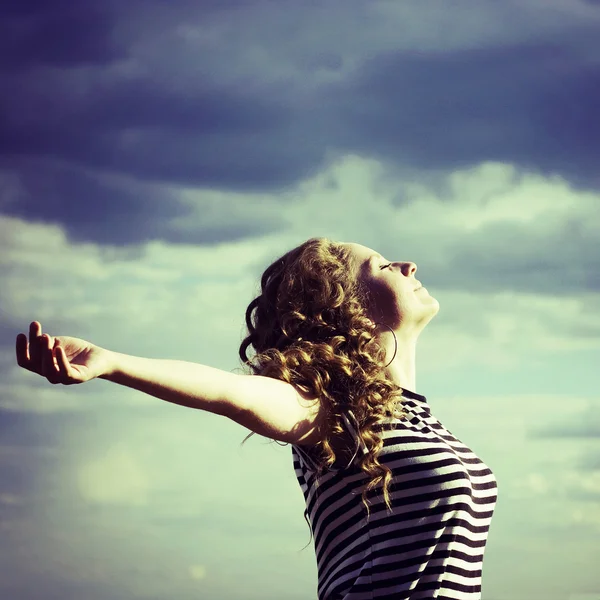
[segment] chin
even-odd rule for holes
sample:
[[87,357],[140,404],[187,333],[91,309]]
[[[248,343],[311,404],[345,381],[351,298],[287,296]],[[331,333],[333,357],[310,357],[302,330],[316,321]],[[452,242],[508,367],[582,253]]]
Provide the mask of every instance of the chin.
[[426,322],[428,322],[432,319],[438,314],[440,307],[439,302],[434,298],[430,296],[430,302],[428,302],[423,311],[425,318]]

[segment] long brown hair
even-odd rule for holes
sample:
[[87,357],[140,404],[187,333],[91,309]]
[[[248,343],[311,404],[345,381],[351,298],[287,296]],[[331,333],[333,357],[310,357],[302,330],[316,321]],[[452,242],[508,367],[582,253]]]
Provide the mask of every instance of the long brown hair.
[[[274,261],[261,276],[261,293],[249,305],[246,311],[246,323],[248,332],[239,349],[240,360],[255,374],[282,380],[318,398],[326,417],[319,432],[320,440],[316,443],[320,472],[334,465],[336,456],[331,444],[334,438],[344,433],[342,413],[351,410],[358,426],[358,435],[368,451],[359,460],[360,468],[371,478],[361,494],[368,514],[367,492],[383,483],[383,495],[387,508],[391,510],[389,491],[391,471],[377,459],[384,442],[373,427],[392,412],[398,415],[398,403],[403,390],[386,377],[384,371],[385,350],[374,335],[375,325],[366,315],[370,300],[368,291],[357,278],[355,261],[347,247],[326,238],[311,238]],[[246,352],[252,345],[255,355],[249,359]]]

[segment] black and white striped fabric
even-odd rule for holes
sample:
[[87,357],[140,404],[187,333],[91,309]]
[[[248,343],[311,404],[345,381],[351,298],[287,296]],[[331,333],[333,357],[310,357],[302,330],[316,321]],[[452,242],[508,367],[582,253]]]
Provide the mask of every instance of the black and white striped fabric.
[[[378,460],[392,469],[393,478],[390,490],[393,512],[387,511],[380,488],[369,494],[370,514],[368,518],[360,496],[368,479],[357,465],[359,454],[367,450],[358,444],[351,459],[317,476],[315,458],[309,446],[291,445],[294,469],[306,502],[306,512],[313,532],[318,574],[318,600],[424,600],[480,600],[484,549],[497,497],[497,481],[491,470],[432,415],[426,397],[404,389],[402,404],[408,415],[405,419],[392,418],[378,426],[385,443]],[[349,433],[357,441],[353,415],[349,412],[345,422]]]

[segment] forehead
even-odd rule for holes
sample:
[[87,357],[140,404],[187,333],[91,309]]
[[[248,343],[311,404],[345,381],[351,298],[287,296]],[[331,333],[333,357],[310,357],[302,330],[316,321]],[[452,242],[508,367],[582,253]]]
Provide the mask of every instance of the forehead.
[[379,258],[383,258],[380,253],[368,247],[355,243],[348,243],[342,242],[342,245],[351,251],[352,256],[360,263],[366,261],[371,257],[375,256]]
[[383,259],[380,253],[366,246],[356,243],[351,243],[341,242],[341,244],[350,251],[352,259],[358,269],[360,270],[366,266],[370,258],[375,257]]

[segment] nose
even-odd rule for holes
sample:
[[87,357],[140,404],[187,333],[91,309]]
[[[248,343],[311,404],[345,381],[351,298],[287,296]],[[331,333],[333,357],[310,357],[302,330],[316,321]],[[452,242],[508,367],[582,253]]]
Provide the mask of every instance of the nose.
[[408,276],[412,275],[416,272],[418,267],[417,267],[416,263],[408,261],[409,262],[402,262],[401,264],[402,273]]

